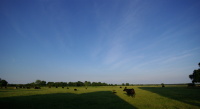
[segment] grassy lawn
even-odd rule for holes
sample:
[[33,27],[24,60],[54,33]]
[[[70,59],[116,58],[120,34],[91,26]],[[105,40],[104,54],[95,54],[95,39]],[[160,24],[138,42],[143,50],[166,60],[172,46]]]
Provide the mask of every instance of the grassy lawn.
[[[60,88],[53,88],[42,87],[42,89],[14,89],[10,88],[4,89],[0,89],[0,103],[1,109],[38,109],[42,108],[51,109],[92,109],[90,108],[99,109],[137,109],[135,108],[142,109],[196,109],[200,109],[200,97],[199,93],[200,89],[196,88],[187,88],[185,85],[184,87],[170,86],[163,88],[156,86],[130,86],[127,88],[134,88],[137,94],[133,98],[126,95],[126,93],[118,86],[106,86],[104,87],[90,87],[86,90],[84,87],[70,87],[69,89],[58,87]],[[111,90],[115,90],[117,93],[113,94]],[[74,88],[78,89],[78,91],[73,90]]]

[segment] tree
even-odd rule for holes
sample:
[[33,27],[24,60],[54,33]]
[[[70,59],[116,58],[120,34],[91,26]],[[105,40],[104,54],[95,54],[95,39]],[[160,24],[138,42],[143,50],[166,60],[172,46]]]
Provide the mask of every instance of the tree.
[[6,87],[8,83],[6,80],[2,80],[0,77],[0,87]]
[[101,86],[102,84],[103,83],[99,82],[98,81],[97,86]]
[[69,85],[67,83],[67,82],[62,82],[62,87]]
[[165,87],[164,83],[161,83],[161,86],[164,87]]
[[84,84],[86,88],[89,86],[89,82],[87,81],[85,81]]
[[75,84],[78,86],[83,86],[84,83],[80,81],[79,81]]
[[102,83],[103,86],[107,86],[108,84],[104,82],[105,83]]
[[46,81],[36,80],[35,83],[36,85],[41,86],[46,86]]
[[42,86],[46,86],[46,81],[41,81],[40,85]]
[[35,87],[35,83],[33,81],[32,83],[28,83],[27,86],[30,87]]
[[36,80],[35,83],[36,84],[38,85],[41,84],[41,80]]
[[89,81],[87,81],[88,86],[91,86],[91,82]]
[[96,82],[92,82],[92,86],[97,86],[97,83]]
[[129,83],[126,83],[126,86],[129,86]]
[[59,87],[60,85],[60,83],[58,82],[56,82],[54,83],[55,87]]
[[[200,82],[200,69],[196,70],[194,70],[192,75],[191,73],[189,76],[189,77],[192,81],[193,84],[199,82]],[[200,68],[200,63],[198,64],[199,66]]]
[[48,87],[50,87],[54,86],[54,82],[49,82],[47,83]]

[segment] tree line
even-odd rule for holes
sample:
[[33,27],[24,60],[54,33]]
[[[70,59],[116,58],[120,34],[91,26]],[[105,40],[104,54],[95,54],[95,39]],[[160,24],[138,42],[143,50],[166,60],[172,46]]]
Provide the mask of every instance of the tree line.
[[[44,80],[36,80],[35,82],[24,84],[7,84],[9,83],[5,80],[1,80],[0,78],[0,86],[2,87],[6,87],[8,85],[10,86],[23,88],[24,87],[63,87],[78,86],[76,87],[83,86],[87,87],[90,86],[118,86],[118,84],[110,84],[103,82],[93,82],[87,81],[81,82],[83,81],[71,82],[47,82]],[[123,83],[119,85],[125,86],[129,86],[129,83]]]
[[[56,87],[62,87],[75,86],[79,86],[77,87],[82,86],[86,86],[84,87],[93,86],[117,86],[117,84],[110,84],[103,82],[93,82],[87,81],[81,82],[83,81],[71,82],[47,82],[43,80],[36,80],[35,82],[29,83],[25,85],[34,86],[38,86],[42,87],[40,86]],[[129,83],[124,84],[123,82],[122,85],[123,86],[129,86]]]
[[[103,82],[93,82],[87,81],[83,82],[79,81],[75,82],[47,82],[43,80],[36,80],[35,82],[24,84],[9,84],[9,86],[13,86],[26,87],[42,87],[46,86],[51,87],[61,87],[76,86],[86,86],[84,87],[93,86],[116,86],[119,84],[110,84]],[[196,82],[197,83],[200,82],[200,68],[198,69],[194,70],[192,74],[189,75],[189,77],[192,81],[192,83],[193,84],[190,84],[194,86]],[[4,87],[6,88],[8,84],[9,83],[5,80],[0,78],[0,88]],[[131,84],[127,83],[123,83],[119,85],[125,86],[129,86]],[[199,66],[200,67],[200,63],[198,64]]]
[[36,81],[32,83],[28,83],[27,85],[32,86],[44,86],[53,87],[53,86],[57,87],[61,87],[74,86],[107,86],[112,84],[110,84],[99,82],[93,82],[87,81],[83,82],[79,81],[75,82],[47,82],[43,80],[44,81],[40,80],[36,80]]

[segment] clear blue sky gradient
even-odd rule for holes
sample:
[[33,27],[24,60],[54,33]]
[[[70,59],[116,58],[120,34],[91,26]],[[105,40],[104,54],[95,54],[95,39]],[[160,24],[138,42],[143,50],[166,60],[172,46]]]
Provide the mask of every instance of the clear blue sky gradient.
[[96,81],[119,84],[128,82],[132,84],[159,83],[186,83],[191,82],[188,75],[192,73],[194,69],[198,69],[198,64],[200,61],[200,0],[0,0],[0,78],[5,79],[10,83],[28,83],[33,82],[37,79],[56,82]]

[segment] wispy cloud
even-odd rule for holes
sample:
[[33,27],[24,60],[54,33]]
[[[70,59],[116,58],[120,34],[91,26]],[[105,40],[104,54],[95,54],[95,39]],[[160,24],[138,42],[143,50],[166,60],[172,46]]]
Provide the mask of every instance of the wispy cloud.
[[[102,37],[97,40],[98,44],[95,46],[94,47],[91,54],[93,58],[96,57],[96,58],[101,57],[102,57],[102,64],[108,65],[113,66],[111,65],[117,66],[122,65],[120,64],[128,62],[127,56],[127,51],[129,47],[127,47],[127,42],[131,36],[132,38],[136,31],[138,31],[138,28],[139,24],[137,24],[137,19],[136,15],[140,12],[142,8],[136,5],[139,3],[135,2],[133,3],[129,3],[127,7],[127,4],[124,10],[120,13],[120,16],[116,16],[117,17],[119,17],[117,21],[119,22],[117,22],[113,20],[108,18],[108,19],[102,18],[105,20],[99,26],[99,31],[101,31],[99,36]],[[98,17],[101,17],[101,14],[104,14],[99,12],[102,8],[98,7],[96,7],[96,12]],[[112,11],[115,10],[117,11],[119,7],[117,6],[122,6],[119,4],[117,4],[110,8]],[[113,14],[109,17],[111,18],[115,17],[115,15],[112,13]],[[136,8],[132,9],[133,5]],[[115,13],[115,14],[119,14],[117,13]]]
[[173,65],[175,63],[179,62],[183,60],[185,60],[185,58],[191,58],[191,57],[195,51],[199,51],[200,49],[198,46],[197,48],[195,48],[191,50],[186,50],[180,53],[176,54],[168,55],[167,57],[167,55],[156,58],[151,58],[150,60],[146,60],[142,62],[137,63],[139,64],[135,64],[131,67],[132,68],[127,71],[130,72],[131,72],[138,69],[145,68],[149,68],[151,65],[152,69],[154,65],[154,67],[158,66],[156,67],[160,66],[164,67],[166,65]]

